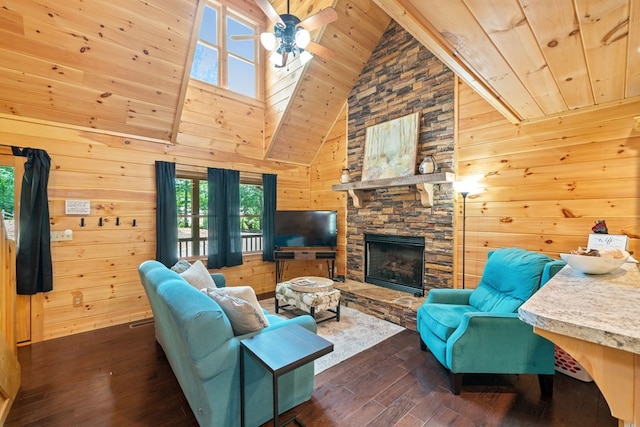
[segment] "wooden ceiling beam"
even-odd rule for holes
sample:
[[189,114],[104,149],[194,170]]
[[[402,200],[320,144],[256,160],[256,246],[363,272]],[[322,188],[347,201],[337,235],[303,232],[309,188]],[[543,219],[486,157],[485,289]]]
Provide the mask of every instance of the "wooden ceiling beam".
[[436,36],[437,32],[433,29],[424,16],[417,12],[410,2],[399,0],[373,0],[376,4],[446,65],[461,79],[475,90],[510,122],[516,124],[520,123],[522,119],[495,93],[467,66],[461,58]]

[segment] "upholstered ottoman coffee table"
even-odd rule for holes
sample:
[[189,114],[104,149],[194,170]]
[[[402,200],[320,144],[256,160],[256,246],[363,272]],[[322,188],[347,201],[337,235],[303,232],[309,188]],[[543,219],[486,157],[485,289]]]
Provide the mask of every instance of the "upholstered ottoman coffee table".
[[291,312],[294,307],[307,312],[315,319],[318,312],[328,310],[336,315],[317,321],[319,323],[333,319],[340,320],[340,291],[333,288],[334,283],[331,279],[320,277],[309,276],[298,278],[276,284],[275,311],[278,314],[280,309]]

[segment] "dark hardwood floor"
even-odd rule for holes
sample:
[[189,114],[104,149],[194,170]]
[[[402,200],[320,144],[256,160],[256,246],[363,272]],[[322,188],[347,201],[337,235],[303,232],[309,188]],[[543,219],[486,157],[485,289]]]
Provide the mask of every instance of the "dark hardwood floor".
[[[312,399],[288,412],[281,420],[287,419],[287,415],[296,415],[308,426],[599,426],[616,426],[617,422],[610,414],[606,403],[594,383],[585,383],[561,374],[555,375],[554,396],[550,401],[541,401],[537,376],[467,376],[460,396],[450,394],[448,374],[428,352],[420,352],[417,333],[407,330],[360,354],[316,376],[316,387]],[[19,349],[19,358],[22,368],[22,386],[6,422],[6,426],[196,426],[196,422],[162,351],[156,344],[152,324],[133,327],[123,325],[48,341]]]

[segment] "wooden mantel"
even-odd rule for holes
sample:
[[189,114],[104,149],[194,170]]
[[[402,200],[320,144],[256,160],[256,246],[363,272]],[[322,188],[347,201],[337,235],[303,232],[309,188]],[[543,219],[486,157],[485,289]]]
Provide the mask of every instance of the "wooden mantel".
[[362,198],[364,190],[404,186],[411,185],[415,185],[421,196],[421,204],[425,207],[431,207],[433,202],[433,184],[452,182],[455,180],[455,175],[451,172],[436,172],[436,173],[384,179],[332,185],[332,191],[347,191],[352,198],[355,208],[362,208]]

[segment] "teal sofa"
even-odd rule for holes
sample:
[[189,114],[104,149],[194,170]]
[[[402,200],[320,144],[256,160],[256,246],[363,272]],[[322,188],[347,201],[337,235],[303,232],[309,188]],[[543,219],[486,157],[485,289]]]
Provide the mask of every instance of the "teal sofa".
[[424,303],[417,311],[417,326],[422,350],[429,349],[436,359],[450,371],[452,393],[460,394],[464,373],[499,374],[538,374],[543,397],[551,397],[555,370],[554,344],[534,333],[532,327],[518,319],[517,309],[566,264],[562,261],[555,260],[543,254],[516,248],[503,248],[490,252],[481,280],[476,289],[431,289]]
[[[240,425],[240,340],[247,337],[289,324],[298,324],[315,333],[317,325],[311,316],[305,315],[290,319],[267,314],[270,326],[260,331],[240,336],[234,336],[230,322],[224,312],[215,301],[187,283],[182,277],[159,262],[151,260],[139,265],[139,274],[153,312],[156,339],[164,351],[173,371],[200,426],[219,427],[235,427]],[[245,378],[246,426],[258,426],[273,418],[272,375],[249,355],[245,360]],[[311,362],[279,378],[279,412],[282,413],[310,399],[314,386],[314,364]],[[224,276],[213,276],[217,286],[224,286]]]

